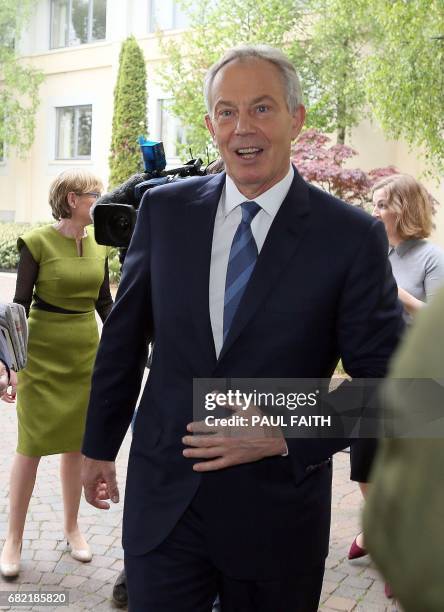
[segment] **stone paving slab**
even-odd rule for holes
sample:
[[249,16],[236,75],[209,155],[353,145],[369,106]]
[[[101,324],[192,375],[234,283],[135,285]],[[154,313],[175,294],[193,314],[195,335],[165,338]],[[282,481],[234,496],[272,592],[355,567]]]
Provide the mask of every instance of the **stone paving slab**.
[[[61,492],[59,477],[59,455],[42,458],[38,472],[25,530],[22,557],[22,571],[17,579],[10,582],[0,577],[0,591],[47,590],[65,588],[69,591],[69,607],[44,606],[0,608],[13,610],[58,611],[68,610],[73,612],[89,610],[104,612],[118,609],[111,600],[112,585],[123,565],[123,553],[120,545],[122,503],[115,505],[108,511],[100,511],[90,506],[82,499],[79,516],[79,523],[95,555],[90,563],[84,564],[72,559],[63,540]],[[319,610],[323,612],[386,612],[400,611],[400,607],[385,598],[383,581],[367,556],[349,563],[347,559],[348,548],[359,529],[359,519],[362,502],[358,487],[349,480],[349,454],[340,452],[334,459],[331,542]],[[0,427],[2,442],[0,449],[0,489],[3,493],[0,502],[0,547],[6,532],[8,507],[9,473],[16,443],[16,418],[14,406],[0,402]],[[122,500],[130,440],[128,434],[117,459],[117,472]],[[11,301],[15,286],[15,275],[0,273],[0,301]]]

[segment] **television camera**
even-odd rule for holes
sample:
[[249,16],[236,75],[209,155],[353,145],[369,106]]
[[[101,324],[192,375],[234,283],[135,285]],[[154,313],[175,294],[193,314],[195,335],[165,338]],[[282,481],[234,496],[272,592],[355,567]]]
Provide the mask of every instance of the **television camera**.
[[131,177],[112,191],[100,197],[94,206],[92,212],[94,222],[95,238],[98,243],[103,245],[118,247],[122,249],[128,247],[134,228],[137,216],[137,211],[143,195],[149,188],[195,176],[203,176],[207,172],[202,167],[203,162],[200,158],[190,160],[182,166],[166,170],[166,162],[163,142],[149,141],[140,136],[138,141],[141,148],[144,164],[145,172],[136,174]]

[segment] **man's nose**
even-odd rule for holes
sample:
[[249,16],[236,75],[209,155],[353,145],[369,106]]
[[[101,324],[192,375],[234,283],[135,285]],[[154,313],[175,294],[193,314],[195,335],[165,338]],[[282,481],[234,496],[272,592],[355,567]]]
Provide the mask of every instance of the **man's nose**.
[[253,133],[255,130],[251,115],[247,110],[240,110],[238,114],[235,132],[240,135],[246,134]]

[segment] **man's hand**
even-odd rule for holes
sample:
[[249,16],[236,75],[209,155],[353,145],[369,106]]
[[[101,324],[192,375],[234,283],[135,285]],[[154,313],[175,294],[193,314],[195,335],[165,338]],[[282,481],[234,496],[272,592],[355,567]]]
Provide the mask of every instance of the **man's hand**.
[[1,361],[0,362],[0,396],[2,396],[7,390],[9,382],[7,369],[6,368],[5,364]]
[[0,399],[7,403],[11,403],[15,402],[16,397],[17,377],[16,373],[11,369],[8,383],[8,373],[4,364],[0,361]]
[[186,427],[189,432],[201,435],[187,435],[182,438],[184,444],[191,447],[184,449],[183,454],[187,458],[208,460],[194,464],[193,470],[200,472],[217,470],[232,466],[257,461],[268,456],[283,455],[287,450],[285,439],[280,428],[263,425],[251,425],[250,417],[261,413],[256,407],[250,407],[247,411],[235,410],[234,414],[244,419],[244,426],[218,427],[209,426],[202,422],[193,422]]
[[82,478],[85,496],[86,501],[95,507],[101,509],[109,509],[110,505],[106,500],[110,500],[114,503],[119,503],[119,492],[116,479],[115,463],[111,461],[106,461],[96,460],[85,457],[82,468]]

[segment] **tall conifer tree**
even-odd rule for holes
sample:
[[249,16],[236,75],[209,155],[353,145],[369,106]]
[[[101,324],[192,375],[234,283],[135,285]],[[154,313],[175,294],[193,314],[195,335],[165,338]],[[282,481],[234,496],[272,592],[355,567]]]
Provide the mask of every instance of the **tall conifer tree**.
[[146,67],[143,52],[132,35],[123,44],[120,52],[118,76],[114,92],[114,112],[113,116],[111,148],[109,160],[110,173],[109,180],[109,189],[123,182],[136,172],[143,170],[142,158],[137,140],[139,135],[147,135],[147,106]]

